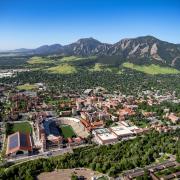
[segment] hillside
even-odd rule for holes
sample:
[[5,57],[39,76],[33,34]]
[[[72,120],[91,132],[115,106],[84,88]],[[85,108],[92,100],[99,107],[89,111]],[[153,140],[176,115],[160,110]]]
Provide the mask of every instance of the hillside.
[[180,70],[180,45],[162,41],[152,36],[142,36],[144,37],[131,38],[123,39],[118,42],[114,44],[101,43],[101,42],[95,39],[91,38],[87,38],[81,39],[71,44],[63,46],[59,44],[49,45],[42,46],[36,49],[21,49],[0,53],[0,56],[8,56],[8,54],[13,55],[35,55],[41,56],[48,55],[72,56],[85,57],[94,56],[98,57],[100,63],[110,64],[114,64],[117,66],[124,62],[128,61],[132,63],[141,65],[143,64],[148,65],[153,64],[157,64],[161,66],[170,66]]
[[100,72],[104,71],[105,72],[109,72],[116,73],[118,74],[123,72],[123,69],[130,69],[145,73],[146,74],[154,75],[161,74],[179,74],[180,72],[179,70],[171,67],[161,66],[157,64],[151,63],[153,64],[142,64],[140,65],[136,64],[126,61],[121,61],[116,57],[110,57],[108,56],[103,58],[103,57],[94,56],[86,57],[73,56],[55,57],[57,58],[51,57],[38,57],[36,56],[31,58],[26,62],[28,63],[27,67],[29,67],[33,69],[37,68],[50,73],[63,74],[71,74],[76,73],[79,71]]

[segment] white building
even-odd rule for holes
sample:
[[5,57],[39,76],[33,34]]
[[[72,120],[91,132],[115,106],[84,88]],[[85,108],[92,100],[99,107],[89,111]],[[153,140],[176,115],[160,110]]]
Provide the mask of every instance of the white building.
[[114,126],[116,127],[112,127],[111,126],[110,131],[119,138],[122,138],[132,136],[134,134],[128,127],[122,126]]
[[92,134],[93,133],[95,137],[95,140],[100,144],[109,144],[114,143],[118,141],[118,137],[106,128],[101,128],[99,129],[93,130]]

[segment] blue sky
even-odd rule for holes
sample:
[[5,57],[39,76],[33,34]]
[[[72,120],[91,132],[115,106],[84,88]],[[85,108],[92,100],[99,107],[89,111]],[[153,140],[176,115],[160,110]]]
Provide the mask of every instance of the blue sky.
[[24,47],[27,48],[34,48],[46,44],[51,44],[55,43],[66,44],[73,42],[80,38],[89,37],[93,37],[103,42],[112,43],[116,42],[123,38],[127,38],[148,35],[152,35],[163,40],[180,44],[180,0],[0,0],[0,49],[12,49]]

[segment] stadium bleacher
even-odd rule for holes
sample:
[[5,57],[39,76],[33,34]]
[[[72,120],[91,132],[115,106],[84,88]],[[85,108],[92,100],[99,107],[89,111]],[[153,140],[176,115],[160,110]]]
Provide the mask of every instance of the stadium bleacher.
[[54,118],[49,117],[51,118],[46,118],[43,122],[43,127],[44,125],[45,132],[47,136],[49,135],[60,136],[59,130],[54,119]]
[[77,136],[84,138],[86,138],[89,134],[84,128],[84,127],[81,123],[79,119],[70,117],[60,117],[62,118],[58,118],[58,121],[60,125],[63,124],[61,125],[65,124],[70,125],[73,129]]

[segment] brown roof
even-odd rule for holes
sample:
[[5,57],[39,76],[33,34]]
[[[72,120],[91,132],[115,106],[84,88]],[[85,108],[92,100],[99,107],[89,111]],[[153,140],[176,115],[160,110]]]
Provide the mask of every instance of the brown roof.
[[81,119],[81,123],[86,127],[87,127],[91,126],[89,122],[83,119]]
[[92,123],[91,122],[92,126],[102,126],[103,125],[103,121],[96,121]]

